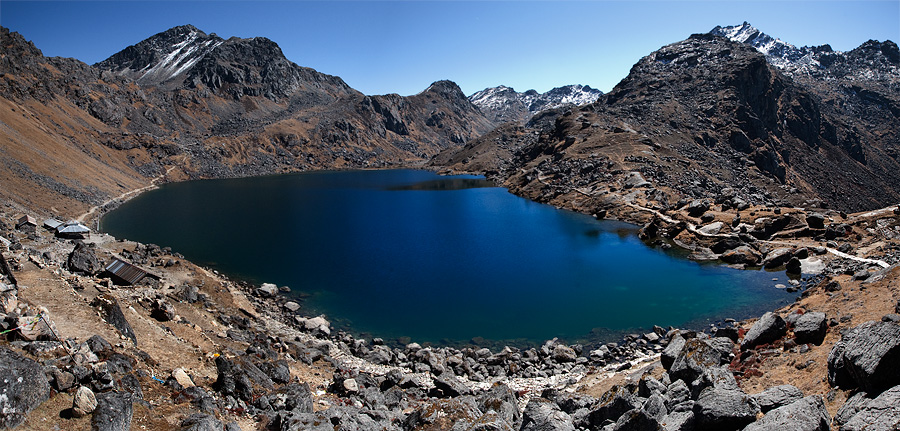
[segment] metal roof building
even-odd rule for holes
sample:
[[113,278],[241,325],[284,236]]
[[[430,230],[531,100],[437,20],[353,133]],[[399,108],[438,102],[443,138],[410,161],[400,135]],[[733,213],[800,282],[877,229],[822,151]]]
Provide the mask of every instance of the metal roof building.
[[137,283],[147,276],[158,279],[159,277],[144,270],[136,266],[126,262],[118,258],[114,258],[105,268],[105,271],[110,274],[111,277],[116,284],[132,285]]

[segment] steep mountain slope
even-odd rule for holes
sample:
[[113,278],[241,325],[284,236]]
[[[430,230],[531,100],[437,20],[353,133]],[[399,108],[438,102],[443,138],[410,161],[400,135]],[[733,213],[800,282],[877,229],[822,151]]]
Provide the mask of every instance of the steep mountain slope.
[[469,96],[469,100],[481,110],[493,123],[516,122],[523,123],[539,112],[550,109],[568,106],[578,106],[593,102],[603,94],[600,90],[581,85],[568,85],[561,87],[554,88],[544,93],[539,93],[534,90],[529,90],[523,93],[516,92],[512,87],[501,86],[484,89]]
[[[0,29],[0,103],[30,109],[36,113],[19,120],[12,108],[0,114],[6,129],[0,139],[20,145],[4,147],[6,164],[26,167],[4,173],[10,178],[3,184],[39,184],[34,193],[54,196],[35,203],[22,188],[7,188],[2,192],[11,202],[48,213],[71,214],[148,183],[153,178],[166,175],[168,179],[238,176],[321,168],[387,166],[418,163],[444,149],[466,142],[491,129],[491,124],[453,83],[440,81],[416,96],[364,96],[338,78],[287,61],[277,44],[265,38],[223,40],[187,25],[159,33],[91,67],[74,59],[47,58],[21,35]],[[70,170],[51,169],[55,156],[71,159]],[[37,181],[28,173],[37,169],[47,178]],[[82,168],[100,161],[107,165],[105,169]],[[73,152],[69,146],[82,140],[81,151]],[[33,157],[29,151],[40,149]]]
[[[852,210],[880,207],[900,201],[900,164],[895,156],[898,145],[895,132],[900,125],[892,114],[890,98],[883,104],[870,103],[862,116],[840,115],[827,105],[834,103],[769,65],[764,56],[749,46],[711,35],[695,35],[687,40],[664,47],[639,61],[623,81],[593,104],[564,112],[551,124],[526,128],[516,136],[506,136],[506,145],[518,146],[514,162],[498,175],[513,191],[540,200],[591,211],[603,210],[618,190],[636,187],[630,198],[643,197],[664,207],[678,204],[684,197],[737,199],[748,203],[823,206]],[[468,144],[453,168],[464,169],[477,163],[489,167],[497,137],[490,137]],[[884,120],[884,125],[870,128],[861,125]],[[501,171],[497,166],[483,170]]]

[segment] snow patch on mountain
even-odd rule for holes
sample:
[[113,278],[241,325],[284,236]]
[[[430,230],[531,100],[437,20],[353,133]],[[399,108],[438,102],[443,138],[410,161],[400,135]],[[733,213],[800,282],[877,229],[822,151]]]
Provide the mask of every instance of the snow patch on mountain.
[[164,82],[188,70],[208,53],[224,42],[220,39],[209,39],[206,35],[192,30],[184,40],[172,45],[170,51],[158,62],[154,64],[149,64],[143,69],[138,72],[140,76],[137,81]]
[[509,87],[501,85],[479,91],[469,96],[469,100],[475,105],[490,119],[496,123],[511,121],[517,121],[524,122],[537,113],[545,110],[567,106],[577,106],[595,102],[603,93],[586,85],[569,85],[555,88],[544,93],[539,93],[533,89],[520,93]]

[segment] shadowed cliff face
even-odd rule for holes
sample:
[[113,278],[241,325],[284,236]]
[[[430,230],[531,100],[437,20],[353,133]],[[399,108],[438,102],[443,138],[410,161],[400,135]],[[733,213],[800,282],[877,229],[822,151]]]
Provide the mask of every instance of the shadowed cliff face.
[[[748,202],[760,204],[823,205],[846,210],[859,210],[885,206],[900,200],[900,180],[896,155],[898,118],[893,114],[896,96],[868,86],[869,96],[854,94],[846,82],[795,80],[773,67],[754,48],[711,35],[695,35],[687,40],[666,46],[640,60],[622,82],[592,105],[546,115],[545,119],[502,137],[493,134],[470,144],[451,160],[457,170],[476,165],[483,171],[501,171],[509,186],[540,200],[561,200],[576,190],[608,191],[607,185],[621,186],[630,172],[639,172],[652,183],[654,198],[669,206],[684,197],[716,197],[726,187]],[[504,166],[491,165],[490,158],[501,139],[509,149],[509,141],[517,142],[514,163]],[[891,51],[872,50],[889,61]],[[857,107],[843,113],[835,107],[842,105]]]

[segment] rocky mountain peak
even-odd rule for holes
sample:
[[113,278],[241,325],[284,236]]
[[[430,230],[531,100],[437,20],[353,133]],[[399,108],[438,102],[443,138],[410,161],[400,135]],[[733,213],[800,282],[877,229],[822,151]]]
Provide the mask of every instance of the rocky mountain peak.
[[469,96],[469,100],[474,104],[490,119],[496,123],[501,123],[509,121],[520,122],[525,122],[539,112],[565,106],[576,106],[591,103],[597,100],[603,93],[586,85],[568,85],[554,88],[544,93],[540,93],[532,89],[520,93],[509,87],[501,85],[496,87],[484,89]]
[[150,37],[117,53],[94,66],[108,70],[133,79],[142,84],[149,85],[158,85],[182,76],[206,55],[224,42],[220,37],[213,35],[208,35],[192,25],[182,25],[170,29]]

